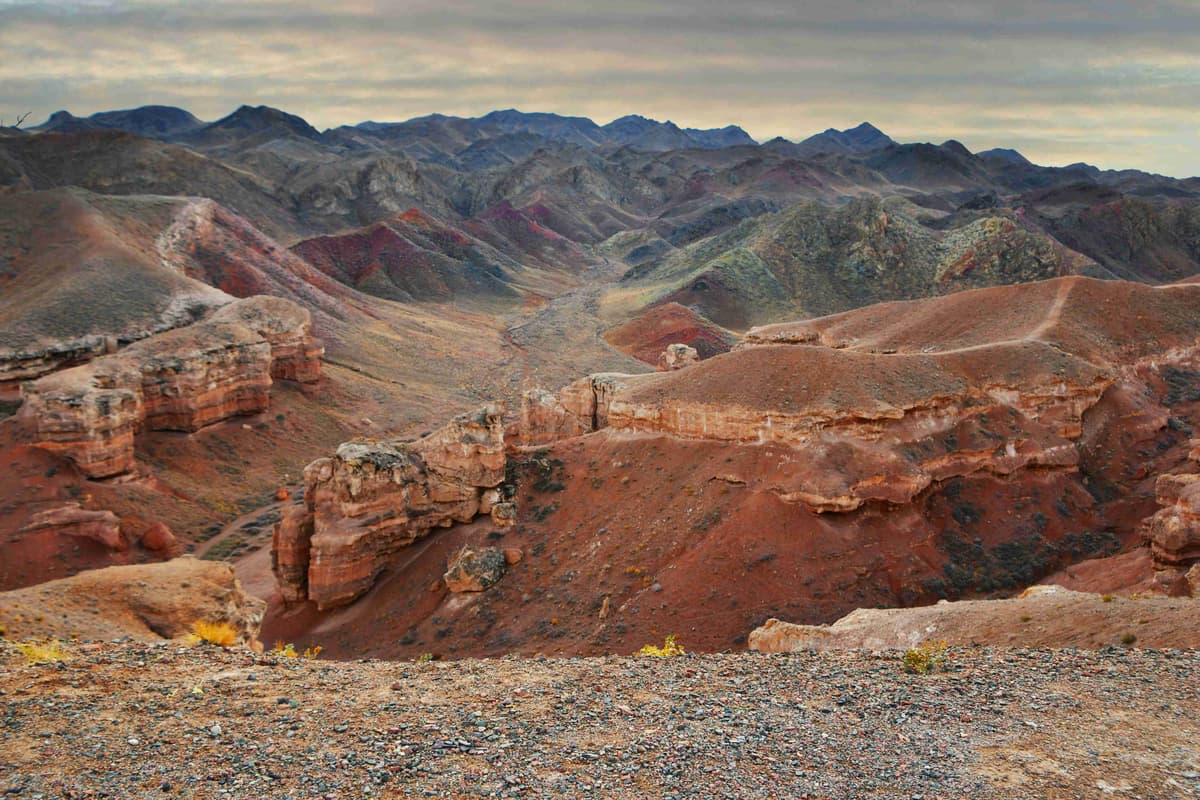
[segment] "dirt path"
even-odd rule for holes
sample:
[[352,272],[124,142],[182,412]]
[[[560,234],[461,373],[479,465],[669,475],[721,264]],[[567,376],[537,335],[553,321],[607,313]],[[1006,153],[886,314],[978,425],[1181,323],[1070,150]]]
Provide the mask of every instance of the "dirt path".
[[[293,502],[290,500],[272,503],[252,510],[236,518],[228,523],[216,534],[211,538],[197,546],[193,554],[196,558],[204,558],[215,548],[235,535],[247,533],[244,528],[263,518],[276,515],[281,512],[283,508]],[[253,539],[263,535],[270,536],[272,522],[260,523],[260,530],[253,533]]]

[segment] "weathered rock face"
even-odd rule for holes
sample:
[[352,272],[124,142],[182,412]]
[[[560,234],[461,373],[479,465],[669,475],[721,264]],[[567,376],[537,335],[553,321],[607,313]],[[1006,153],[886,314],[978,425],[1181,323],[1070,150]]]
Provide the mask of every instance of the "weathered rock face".
[[112,551],[119,552],[127,550],[129,545],[122,531],[119,518],[112,512],[107,510],[89,510],[81,508],[78,503],[69,503],[59,507],[37,513],[21,532],[52,530],[60,534],[90,539],[95,541]]
[[305,469],[306,492],[304,509],[287,514],[276,527],[273,546],[277,582],[285,600],[313,599],[321,609],[348,603],[370,588],[391,554],[419,539],[435,527],[470,521],[490,503],[484,496],[503,482],[505,473],[503,413],[499,406],[489,406],[459,417],[441,429],[415,442],[349,442],[340,446],[334,456],[316,460]]
[[657,365],[659,371],[670,371],[677,370],[700,361],[698,350],[685,344],[676,343],[668,346],[659,357]]
[[10,622],[7,635],[23,638],[79,636],[84,639],[109,639],[122,636],[151,641],[176,638],[187,634],[196,620],[230,623],[247,643],[257,640],[266,603],[244,592],[230,564],[183,557],[160,563],[109,567],[82,572],[78,575],[0,594],[0,611],[7,621],[21,620],[20,627]]
[[[1156,568],[1167,570],[1185,570],[1193,564],[1200,563],[1200,474],[1193,473],[1159,475],[1155,484],[1156,500],[1162,509],[1147,519],[1142,532],[1150,546]],[[1194,449],[1191,456],[1194,462],[1198,453]]]
[[505,552],[499,548],[491,547],[478,550],[463,548],[449,564],[443,578],[450,592],[477,592],[482,591],[497,583],[504,575],[508,562]]
[[268,406],[272,376],[309,381],[319,378],[320,346],[312,337],[309,313],[287,300],[270,297],[255,297],[229,304],[205,321],[150,337],[116,353],[23,385],[24,413],[32,422],[39,446],[69,456],[89,478],[109,477],[131,470],[134,459],[134,434],[140,429],[193,431],[233,416],[264,411]]
[[599,373],[575,381],[562,388],[557,395],[541,389],[530,390],[522,396],[519,444],[526,446],[542,445],[601,429],[608,426],[609,407],[618,390],[630,376],[617,373]]

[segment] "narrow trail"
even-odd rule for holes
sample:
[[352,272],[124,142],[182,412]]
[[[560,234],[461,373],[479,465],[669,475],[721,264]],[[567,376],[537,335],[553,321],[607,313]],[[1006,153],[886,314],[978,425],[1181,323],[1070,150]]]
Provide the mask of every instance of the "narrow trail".
[[290,500],[284,501],[278,501],[252,510],[234,519],[222,527],[221,531],[203,543],[198,544],[193,554],[197,558],[202,558],[214,548],[217,544],[242,531],[245,526],[252,523],[257,519],[274,511],[281,512],[283,508],[294,501]]
[[1055,299],[1042,322],[1025,336],[1024,339],[1039,339],[1043,336],[1054,326],[1060,322],[1063,309],[1069,296],[1075,285],[1075,281],[1067,280],[1059,285]]

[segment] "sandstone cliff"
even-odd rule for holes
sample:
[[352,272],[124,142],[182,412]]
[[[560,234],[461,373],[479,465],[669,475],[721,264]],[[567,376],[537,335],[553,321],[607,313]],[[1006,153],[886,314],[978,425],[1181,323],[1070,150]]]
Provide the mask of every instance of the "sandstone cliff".
[[134,459],[134,436],[139,429],[192,431],[233,416],[258,412],[268,408],[272,376],[309,382],[319,378],[321,347],[312,336],[309,312],[284,299],[257,296],[229,304],[204,321],[144,339],[118,352],[22,385],[25,402],[22,413],[30,420],[38,446],[67,455],[91,478],[109,477],[131,470]]
[[[1178,579],[1191,567],[1200,562],[1200,474],[1193,473],[1161,474],[1156,481],[1156,501],[1163,508],[1145,521],[1143,533],[1150,547],[1155,566],[1164,572],[1168,582],[1182,586],[1184,582]],[[1200,459],[1200,445],[1190,453],[1193,464]]]
[[443,428],[414,442],[349,442],[341,445],[333,456],[316,460],[305,469],[305,507],[291,511],[276,525],[272,552],[274,569],[284,601],[312,600],[322,609],[350,602],[369,589],[391,555],[416,541],[435,527],[470,521],[479,514],[488,513],[500,498],[496,488],[503,484],[505,473],[503,410],[498,406],[488,406],[458,417]]

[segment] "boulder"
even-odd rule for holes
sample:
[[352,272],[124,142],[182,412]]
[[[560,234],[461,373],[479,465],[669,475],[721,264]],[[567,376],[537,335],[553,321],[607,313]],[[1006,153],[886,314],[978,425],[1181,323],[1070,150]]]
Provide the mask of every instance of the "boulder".
[[671,371],[678,370],[699,362],[700,358],[698,352],[695,348],[684,344],[676,343],[668,346],[659,357],[657,367],[659,371]]
[[476,550],[463,548],[450,563],[443,579],[450,592],[477,592],[485,590],[499,581],[504,575],[508,563],[504,550],[493,547]]
[[169,527],[161,522],[157,522],[152,525],[142,534],[141,543],[144,548],[155,553],[166,555],[179,555],[182,549],[176,537]]

